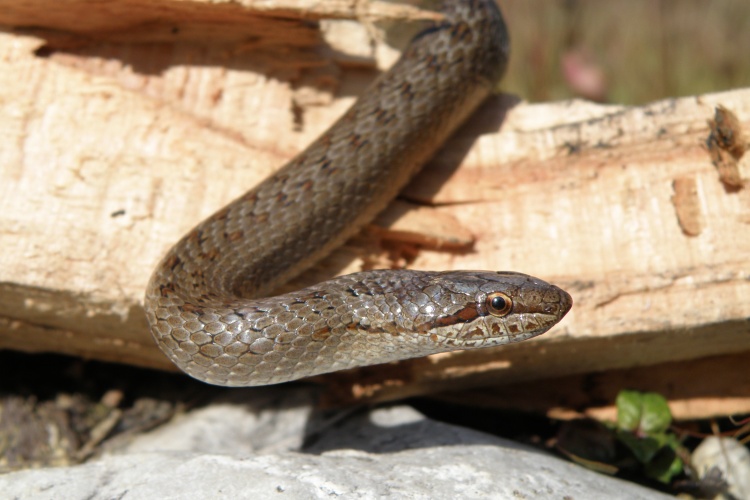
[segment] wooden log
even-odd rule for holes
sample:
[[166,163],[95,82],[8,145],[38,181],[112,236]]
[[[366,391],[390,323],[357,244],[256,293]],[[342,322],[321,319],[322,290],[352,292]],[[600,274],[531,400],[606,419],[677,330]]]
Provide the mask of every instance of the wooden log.
[[[357,11],[314,11],[321,2],[279,2],[277,11],[202,2],[158,2],[144,6],[125,22],[123,10],[88,12],[106,5],[72,1],[44,10],[41,2],[25,5],[0,0],[0,23],[36,27],[33,32],[0,32],[0,124],[5,144],[0,153],[0,348],[62,353],[172,370],[149,337],[141,305],[143,290],[154,265],[170,245],[197,222],[261,180],[295,154],[338,117],[374,77],[382,50],[370,48],[369,29],[348,22],[311,24],[302,20],[357,17]],[[505,94],[488,100],[376,223],[290,286],[307,284],[342,273],[375,267],[514,269],[539,276],[569,289],[575,300],[574,309],[558,327],[540,339],[504,348],[442,355],[334,376],[340,399],[388,399],[432,391],[647,365],[750,350],[750,271],[746,263],[750,245],[750,194],[742,185],[730,189],[721,180],[715,164],[734,161],[740,180],[748,176],[748,155],[728,156],[710,123],[718,105],[735,114],[738,132],[750,126],[750,88],[728,92],[667,100],[641,107],[603,106],[577,101],[529,105]],[[75,25],[85,11],[92,15],[80,28]],[[169,23],[180,25],[173,40],[169,36]]]
[[460,391],[444,392],[433,397],[448,403],[489,409],[542,414],[554,420],[567,420],[585,417],[612,422],[617,420],[616,398],[619,392],[628,389],[658,393],[668,400],[673,419],[680,421],[717,418],[732,415],[746,415],[750,410],[750,384],[746,368],[750,362],[750,350],[745,352],[663,363],[642,367],[614,369],[596,373],[587,373],[521,382],[503,386],[464,388]]

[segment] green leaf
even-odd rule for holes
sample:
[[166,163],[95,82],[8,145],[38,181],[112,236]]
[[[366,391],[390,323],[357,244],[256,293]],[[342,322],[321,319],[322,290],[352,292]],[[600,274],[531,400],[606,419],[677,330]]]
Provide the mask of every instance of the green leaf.
[[671,423],[671,413],[665,398],[656,393],[650,392],[643,393],[636,391],[623,390],[618,394],[616,402],[618,410],[618,428],[640,434],[653,435],[665,432]]
[[634,431],[638,428],[641,416],[641,392],[624,390],[619,392],[616,400],[616,404],[618,412],[618,427],[623,430]]
[[628,431],[619,430],[617,434],[618,439],[630,450],[638,461],[643,464],[648,464],[657,454],[663,445],[660,439],[653,437],[639,437]]
[[653,460],[646,464],[645,471],[647,475],[663,483],[667,484],[671,481],[673,477],[681,473],[683,469],[683,462],[676,454],[674,450],[670,447],[663,447]]
[[671,412],[665,398],[658,393],[648,392],[642,394],[642,399],[643,411],[640,428],[644,433],[651,434],[663,433],[668,430],[672,419]]
[[636,459],[645,466],[646,472],[649,476],[664,482],[669,482],[674,475],[682,472],[682,463],[674,452],[680,444],[676,436],[668,432],[672,417],[665,398],[656,393],[648,392],[643,393],[636,391],[621,391],[617,396],[618,419],[618,426],[617,437],[631,452]]

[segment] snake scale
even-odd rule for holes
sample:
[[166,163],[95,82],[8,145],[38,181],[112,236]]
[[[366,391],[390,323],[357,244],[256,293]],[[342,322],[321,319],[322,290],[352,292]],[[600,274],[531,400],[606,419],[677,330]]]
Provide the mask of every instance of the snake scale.
[[427,272],[404,270],[367,271],[343,276],[289,294],[267,297],[269,292],[306,268],[346,240],[383,209],[439,147],[489,94],[505,69],[509,45],[505,24],[494,0],[438,0],[443,19],[418,35],[391,69],[380,76],[330,129],[272,176],[195,227],[170,250],[154,271],[146,292],[145,307],[153,338],[169,359],[194,378],[216,385],[245,386],[272,384],[328,372],[454,350],[485,347],[520,341],[543,333],[560,320],[573,305],[568,293],[539,279],[518,273],[486,271]]

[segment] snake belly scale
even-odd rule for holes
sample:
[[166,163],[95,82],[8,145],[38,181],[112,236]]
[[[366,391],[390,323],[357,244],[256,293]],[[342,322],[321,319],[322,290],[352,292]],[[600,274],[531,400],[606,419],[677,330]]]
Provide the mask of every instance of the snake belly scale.
[[504,21],[494,0],[439,0],[444,19],[417,36],[396,64],[369,87],[349,111],[316,141],[269,178],[198,225],[173,246],[154,271],[146,292],[145,307],[153,336],[161,350],[188,375],[211,384],[237,386],[273,384],[333,371],[460,349],[478,348],[520,341],[544,333],[567,313],[573,302],[566,292],[541,280],[519,273],[484,271],[427,272],[402,270],[365,271],[340,277],[291,293],[267,298],[269,291],[296,275],[346,240],[381,211],[445,140],[488,95],[504,71],[509,47]]

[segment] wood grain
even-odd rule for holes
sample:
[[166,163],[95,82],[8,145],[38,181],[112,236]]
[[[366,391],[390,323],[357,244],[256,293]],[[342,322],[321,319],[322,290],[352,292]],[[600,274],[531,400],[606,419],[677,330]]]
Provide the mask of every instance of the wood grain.
[[[279,10],[257,11],[251,2],[231,13],[254,19],[254,32],[207,36],[204,12],[214,12],[215,27],[227,22],[224,6],[201,1],[143,3],[138,23],[123,23],[116,38],[100,35],[113,32],[118,13],[98,12],[88,33],[75,31],[62,11],[0,1],[0,21],[13,26],[36,26],[35,32],[0,32],[0,126],[4,138],[0,161],[0,347],[35,352],[57,352],[171,370],[150,339],[141,307],[143,290],[155,263],[171,243],[205,216],[256,183],[295,154],[345,110],[378,72],[381,45],[370,46],[370,28],[350,22],[357,13],[310,12],[315,2],[299,2]],[[750,88],[669,100],[641,107],[603,106],[577,101],[530,105],[504,94],[489,100],[411,185],[388,215],[293,284],[366,268],[405,265],[419,269],[512,269],[536,275],[566,288],[575,297],[574,309],[560,326],[537,341],[494,350],[440,356],[337,376],[340,397],[386,399],[470,385],[486,385],[691,359],[750,350],[750,268],[750,194],[744,189],[725,191],[706,145],[716,105],[730,110],[746,130],[750,121]],[[685,234],[673,203],[675,181],[684,177],[694,181],[691,213],[702,222],[698,234]],[[156,3],[163,7],[161,20],[178,20],[185,32],[202,33],[207,39],[152,37],[145,21]],[[341,24],[332,29],[305,20],[330,18]],[[293,35],[278,35],[280,25],[294,26]],[[90,2],[65,2],[78,13]],[[166,212],[182,214],[178,220],[166,219]],[[747,178],[747,168],[739,162],[739,174]],[[349,54],[329,49],[348,45]],[[398,226],[407,213],[412,222]],[[332,33],[349,33],[337,41]]]

